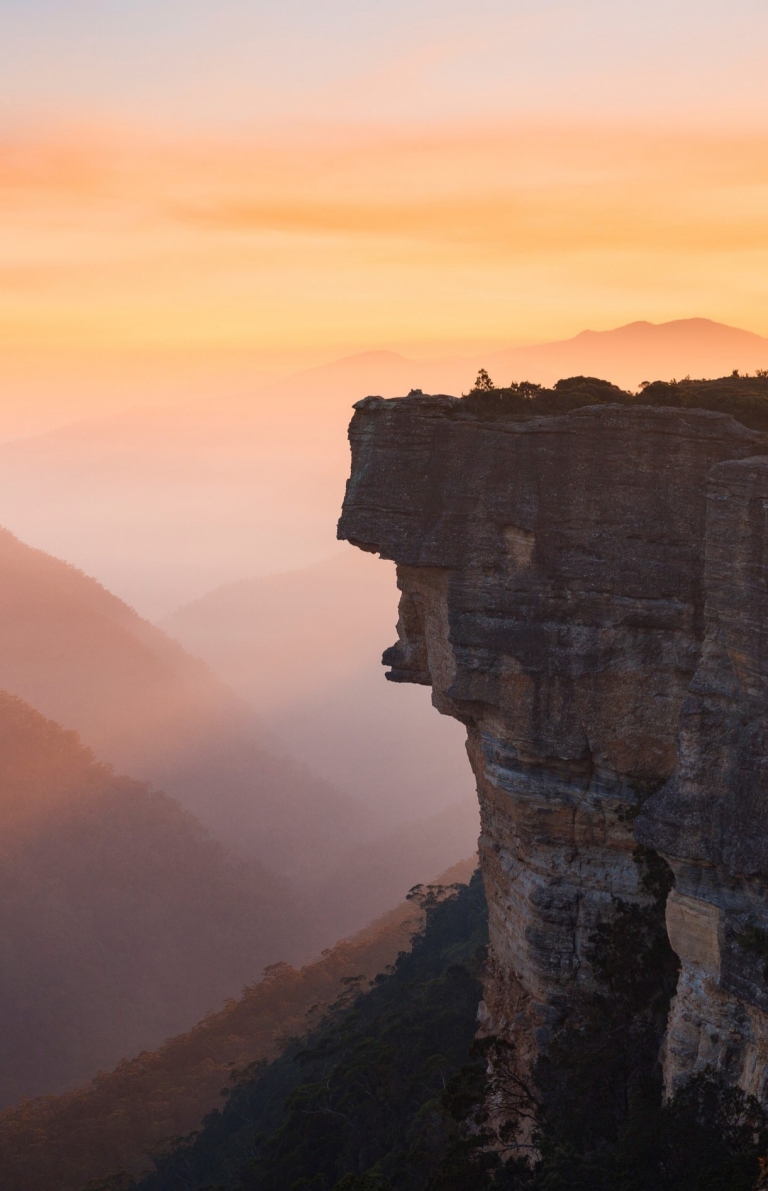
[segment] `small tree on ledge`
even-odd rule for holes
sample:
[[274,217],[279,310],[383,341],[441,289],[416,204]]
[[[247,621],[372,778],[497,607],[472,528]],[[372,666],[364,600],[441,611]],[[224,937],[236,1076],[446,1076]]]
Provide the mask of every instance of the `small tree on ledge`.
[[475,391],[494,391],[495,387],[494,383],[485,369],[481,368],[478,372],[476,380],[473,387]]

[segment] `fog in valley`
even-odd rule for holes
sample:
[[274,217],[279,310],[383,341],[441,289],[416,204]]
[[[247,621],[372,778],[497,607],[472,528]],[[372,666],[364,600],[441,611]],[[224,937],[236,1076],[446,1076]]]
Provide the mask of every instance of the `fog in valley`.
[[[768,911],[758,895],[768,862],[727,876],[707,842],[731,803],[700,798],[692,703],[729,726],[713,777],[751,807],[764,707],[758,681],[733,696],[752,646],[708,650],[714,631],[753,633],[763,592],[719,557],[703,480],[723,485],[768,431],[766,257],[768,5],[450,0],[310,3],[306,0],[0,1],[0,1191],[465,1191],[643,1185],[646,1165],[669,1191],[698,1191],[701,1158],[708,1188],[755,1191],[768,1172]],[[750,461],[728,510],[765,478]]]
[[[398,595],[393,564],[336,542],[335,527],[348,470],[347,426],[353,402],[371,392],[394,397],[415,388],[460,393],[471,386],[476,359],[408,360],[393,352],[375,352],[342,359],[265,385],[242,374],[234,392],[195,392],[190,399],[143,404],[140,392],[121,409],[18,436],[8,413],[0,455],[0,802],[3,900],[0,946],[3,968],[0,1103],[64,1090],[190,1027],[278,962],[303,965],[401,902],[408,890],[473,855],[480,826],[462,726],[433,710],[428,688],[387,684],[379,659],[395,639]],[[636,386],[647,374],[752,366],[765,341],[747,333],[695,320],[656,328],[646,324],[542,347],[489,353],[486,366],[506,383],[511,372],[544,382],[578,369]]]

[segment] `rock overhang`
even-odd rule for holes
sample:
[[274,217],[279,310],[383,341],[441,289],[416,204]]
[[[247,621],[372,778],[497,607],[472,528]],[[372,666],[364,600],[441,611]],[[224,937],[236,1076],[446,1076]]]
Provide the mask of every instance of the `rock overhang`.
[[[680,989],[669,1020],[668,1086],[713,1060],[704,1033],[708,1014],[738,1039],[739,1063],[729,1058],[729,1077],[765,1097],[751,1073],[768,1054],[762,1022],[748,1017],[768,1006],[768,988],[759,988],[760,964],[740,949],[745,927],[768,932],[768,775],[761,757],[768,756],[767,581],[768,437],[720,411],[605,403],[523,421],[484,421],[455,398],[419,394],[400,399],[359,401],[350,428],[353,465],[338,534],[397,562],[401,599],[397,644],[384,655],[396,680],[431,683],[436,706],[464,721],[483,814],[481,861],[489,893],[492,943],[499,962],[487,996],[495,1023],[523,1019],[541,1042],[539,1019],[556,1020],[571,990],[589,981],[588,933],[618,899],[644,899],[635,854],[639,842],[664,854],[678,874],[669,927],[683,964]],[[716,939],[717,975],[702,976],[703,935]],[[693,1042],[688,1036],[692,1012],[703,1025]],[[693,1049],[688,1071],[674,1058]]]

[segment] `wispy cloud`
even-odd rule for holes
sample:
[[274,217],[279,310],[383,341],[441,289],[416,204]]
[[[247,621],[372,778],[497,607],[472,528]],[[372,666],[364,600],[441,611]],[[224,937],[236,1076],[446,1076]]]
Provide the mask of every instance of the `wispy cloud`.
[[464,323],[464,334],[537,338],[628,318],[705,314],[765,330],[764,254],[768,251],[768,137],[669,133],[595,126],[502,127],[488,124],[437,130],[307,128],[280,138],[158,139],[121,130],[9,138],[0,145],[0,241],[7,271],[0,278],[0,333],[104,340],[198,341],[264,344],[273,334],[309,346],[324,335],[351,345],[407,338],[446,341]]

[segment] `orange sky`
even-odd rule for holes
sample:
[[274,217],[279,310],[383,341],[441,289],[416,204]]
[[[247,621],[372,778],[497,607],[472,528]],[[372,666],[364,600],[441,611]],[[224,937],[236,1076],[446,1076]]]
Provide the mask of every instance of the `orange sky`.
[[263,352],[300,348],[462,344],[474,341],[517,342],[570,335],[586,326],[607,327],[641,316],[657,320],[701,314],[763,332],[768,331],[768,136],[677,134],[543,126],[533,129],[466,130],[426,133],[319,130],[311,139],[163,141],[122,132],[6,138],[0,160],[3,263],[0,325],[3,347],[248,348]]
[[192,376],[205,355],[209,372],[287,368],[366,348],[389,347],[421,354],[551,339],[643,318],[655,321],[700,315],[768,334],[768,103],[764,94],[768,16],[753,0],[731,8],[717,0],[619,0],[510,0],[510,4],[383,0],[374,12],[346,2],[245,4],[237,0],[99,5],[85,0],[76,9],[55,0],[0,0],[6,35],[0,55],[0,400],[44,401],[80,388],[90,372],[106,403],[124,401],[120,378],[165,375]]

